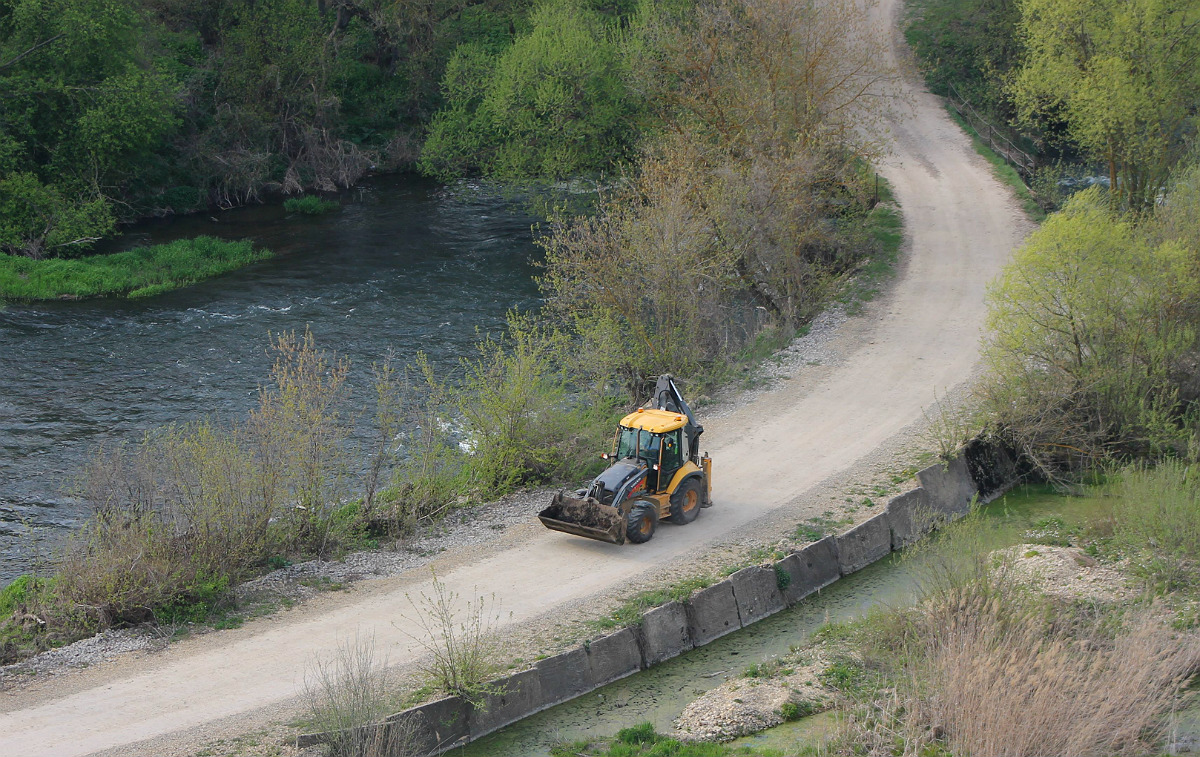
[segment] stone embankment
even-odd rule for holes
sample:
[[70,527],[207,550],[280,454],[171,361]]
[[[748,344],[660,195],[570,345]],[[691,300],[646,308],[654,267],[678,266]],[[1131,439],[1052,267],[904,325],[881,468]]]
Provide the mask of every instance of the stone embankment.
[[[837,536],[828,536],[771,563],[743,568],[717,584],[697,591],[683,602],[670,602],[644,612],[639,623],[593,640],[493,682],[487,688],[497,692],[476,706],[458,697],[448,697],[402,711],[367,729],[400,729],[415,755],[435,755],[470,742],[521,719],[672,658],[756,622],[801,601],[834,582],[912,544],[945,522],[965,516],[975,500],[989,501],[1008,489],[1017,480],[1017,466],[1005,451],[974,442],[955,459],[926,468],[917,474],[920,486],[891,498],[880,512]],[[327,734],[306,734],[297,739],[299,748],[325,741]]]

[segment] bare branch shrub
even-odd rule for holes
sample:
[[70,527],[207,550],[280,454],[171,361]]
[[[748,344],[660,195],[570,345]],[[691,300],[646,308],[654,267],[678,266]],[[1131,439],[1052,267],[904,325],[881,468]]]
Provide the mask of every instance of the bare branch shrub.
[[449,588],[432,573],[432,594],[421,593],[417,598],[405,595],[415,612],[414,617],[405,619],[416,623],[420,630],[418,634],[409,635],[427,651],[428,660],[423,667],[424,673],[439,690],[477,704],[486,696],[501,693],[488,683],[502,671],[501,654],[496,635],[501,616],[499,603],[494,594],[487,597],[478,595],[465,599]]
[[347,424],[339,413],[349,364],[319,351],[310,332],[302,336],[282,334],[272,344],[276,357],[271,383],[261,389],[259,406],[244,423],[221,427],[210,421],[152,431],[139,444],[97,450],[85,472],[80,492],[95,514],[66,545],[59,567],[57,589],[62,612],[91,627],[144,620],[163,614],[203,615],[227,588],[272,554],[282,551],[323,549],[327,543],[332,509],[345,493]]
[[666,130],[648,146],[635,174],[617,184],[592,217],[556,217],[542,243],[547,252],[542,284],[550,310],[582,337],[582,374],[600,383],[614,374],[632,396],[640,396],[653,376],[666,371],[690,376],[728,361],[765,328],[794,329],[828,291],[837,276],[851,269],[871,247],[848,230],[868,206],[861,165],[880,146],[876,106],[887,102],[891,72],[880,64],[863,8],[852,0],[797,4],[783,0],[708,0],[681,19],[665,11],[649,16],[639,33],[658,54],[646,56],[636,81],[649,90],[647,101],[660,103]]
[[396,708],[395,682],[387,669],[387,659],[377,654],[373,637],[367,641],[357,636],[352,640],[343,641],[329,657],[316,657],[304,676],[309,718],[315,731],[326,734],[325,742],[332,757],[403,757],[411,746],[412,734],[399,723],[384,723],[384,719]]

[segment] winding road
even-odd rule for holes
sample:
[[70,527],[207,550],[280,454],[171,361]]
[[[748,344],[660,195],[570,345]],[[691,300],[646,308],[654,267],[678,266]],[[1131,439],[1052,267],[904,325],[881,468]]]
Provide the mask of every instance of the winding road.
[[[725,535],[788,507],[824,480],[854,465],[921,417],[936,397],[969,380],[977,365],[985,288],[1030,228],[1015,201],[934,98],[909,74],[903,84],[913,110],[891,128],[895,145],[881,168],[905,214],[907,263],[887,294],[855,332],[855,343],[838,345],[845,358],[814,382],[785,381],[733,415],[707,420],[705,439],[715,461],[714,506],[685,529],[666,529],[647,545],[620,548],[550,532],[534,524],[504,533],[491,547],[440,576],[448,586],[469,594],[475,589],[502,598],[507,623],[520,624],[655,573],[721,540]],[[157,754],[157,741],[296,697],[303,689],[304,670],[313,657],[355,634],[370,634],[392,662],[411,661],[422,652],[406,631],[413,631],[406,594],[429,590],[427,570],[369,583],[345,601],[307,605],[271,622],[175,644],[146,663],[91,677],[48,696],[0,696],[0,755],[68,757],[96,753]],[[872,17],[889,31],[893,56],[901,62],[906,52],[896,30],[902,0],[881,0]]]

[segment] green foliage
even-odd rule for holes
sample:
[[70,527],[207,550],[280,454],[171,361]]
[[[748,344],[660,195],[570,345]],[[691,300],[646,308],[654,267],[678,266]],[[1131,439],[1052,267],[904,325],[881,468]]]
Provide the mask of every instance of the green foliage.
[[1071,138],[1109,169],[1114,201],[1138,213],[1151,208],[1174,163],[1185,153],[1187,135],[1194,132],[1195,103],[1200,96],[1200,36],[1196,32],[1200,10],[1192,0],[1131,0],[1127,2],[1089,2],[1082,0],[1025,0],[1021,5],[1021,32],[1028,52],[1011,89],[1022,116],[1028,123],[1040,118],[1064,118]]
[[0,254],[0,298],[21,301],[106,296],[147,297],[196,283],[271,257],[271,252],[254,249],[249,241],[228,242],[209,237],[198,237],[118,253],[65,260],[61,259],[34,260],[26,257]]
[[33,172],[17,172],[0,179],[0,251],[26,255],[36,260],[50,254],[60,254],[65,250],[83,250],[113,230],[115,222],[110,205],[101,197],[72,198],[70,193],[52,184],[44,184]]
[[792,579],[790,573],[779,564],[774,564],[774,570],[777,586],[780,591],[787,589],[790,584]]
[[142,0],[16,0],[0,5],[0,88],[5,100],[0,127],[0,251],[37,257],[69,255],[112,233],[118,220],[255,201],[268,186],[292,194],[308,188],[329,189],[354,183],[373,166],[391,170],[413,163],[420,140],[441,99],[437,84],[455,48],[476,43],[497,54],[511,46],[514,34],[528,32],[529,0],[411,1],[350,0],[334,3],[287,0],[211,3],[161,3]]
[[0,78],[0,91],[5,92],[6,106],[0,122],[4,140],[0,197],[4,220],[0,225],[0,250],[38,257],[60,253],[65,245],[83,249],[113,229],[114,208],[109,195],[136,171],[135,166],[178,125],[179,104],[175,85],[148,62],[152,38],[140,3],[129,0],[22,0],[0,8]]
[[621,729],[611,741],[599,744],[588,741],[559,745],[551,749],[552,757],[730,757],[737,755],[768,757],[779,757],[780,753],[773,750],[757,750],[746,747],[734,747],[723,744],[699,742],[682,742],[657,734],[652,723],[647,722],[636,726]]
[[1196,562],[1200,551],[1200,486],[1195,465],[1176,460],[1166,460],[1152,468],[1141,466],[1125,468],[1119,475],[1119,482],[1109,486],[1117,496],[1113,510],[1113,544],[1129,558],[1134,570],[1156,591],[1172,591],[1184,588],[1195,588],[1200,577],[1200,565]]
[[626,600],[610,615],[595,622],[596,627],[601,630],[634,626],[640,624],[642,615],[647,610],[675,601],[685,601],[696,591],[715,584],[715,579],[709,576],[698,576],[677,582],[664,588],[641,592]]
[[466,377],[455,399],[471,449],[470,466],[483,492],[492,495],[505,494],[518,485],[530,482],[575,479],[597,471],[597,452],[608,439],[617,418],[611,402],[572,400],[566,357],[569,344],[563,335],[549,331],[532,319],[514,314],[509,314],[507,335],[497,340],[486,336],[479,344],[479,359],[462,363]]
[[40,596],[45,594],[50,588],[47,580],[26,574],[18,577],[0,591],[0,623],[10,618],[14,612],[24,607],[30,606],[37,602]]
[[627,88],[619,34],[603,17],[575,0],[556,0],[539,5],[530,16],[532,30],[498,56],[480,44],[461,46],[448,66],[442,83],[447,106],[434,118],[421,160],[423,170],[445,178],[480,171],[498,178],[559,178],[597,172],[614,165],[629,154],[632,144],[632,125],[639,107],[634,93]]
[[936,95],[951,96],[951,87],[972,103],[1003,119],[1012,114],[1013,108],[1005,89],[1007,75],[1019,62],[1022,51],[1022,40],[1017,32],[1021,4],[1004,0],[987,0],[967,4],[959,0],[917,0],[906,4],[910,15],[905,31],[906,38],[920,61],[929,87]]
[[983,392],[987,408],[1026,453],[1048,471],[1090,465],[1117,452],[1158,455],[1186,452],[1189,432],[1181,425],[1177,369],[1180,358],[1196,344],[1197,335],[1190,308],[1200,290],[1193,254],[1174,240],[1155,240],[1128,221],[1111,215],[1097,190],[1080,193],[1029,237],[988,295],[990,337],[984,351],[991,376]]
[[327,201],[316,195],[308,195],[303,197],[287,199],[284,203],[284,208],[287,212],[308,215],[318,215],[332,212],[340,208],[340,204],[334,200]]

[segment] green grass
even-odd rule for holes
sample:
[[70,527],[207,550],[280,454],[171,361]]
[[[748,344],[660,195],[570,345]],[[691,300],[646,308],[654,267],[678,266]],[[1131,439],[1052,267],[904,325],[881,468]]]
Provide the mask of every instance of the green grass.
[[899,253],[903,240],[903,217],[897,205],[889,183],[879,176],[879,201],[862,222],[863,231],[874,244],[877,251],[855,273],[852,283],[836,299],[846,306],[849,313],[855,314],[861,310],[862,303],[871,301],[877,294],[882,284],[892,276],[899,258]]
[[698,742],[680,742],[656,733],[652,724],[647,722],[633,727],[620,730],[614,738],[594,741],[582,741],[560,744],[551,750],[552,757],[729,757],[735,755],[766,757],[781,757],[782,753],[776,750],[758,750],[747,747],[735,747],[723,744]]
[[26,257],[0,254],[0,300],[25,301],[103,297],[137,298],[152,296],[193,284],[271,257],[272,252],[254,249],[251,241],[228,241],[202,236],[117,253],[69,259],[50,259],[36,260]]
[[331,212],[340,208],[340,204],[336,201],[327,201],[315,195],[307,195],[302,197],[290,198],[284,202],[284,209],[290,213],[299,213],[305,215],[318,215]]
[[947,104],[947,111],[952,119],[970,136],[976,151],[992,165],[997,178],[1012,188],[1019,198],[1026,213],[1033,220],[1040,223],[1046,216],[1045,211],[1039,206],[1017,171],[1001,156],[989,147],[980,137],[977,131]]
[[600,630],[606,630],[637,625],[641,620],[642,613],[649,609],[663,605],[673,601],[684,601],[695,591],[712,585],[716,581],[707,575],[681,581],[665,588],[642,592],[628,599],[616,610],[608,616],[592,622],[593,626]]

